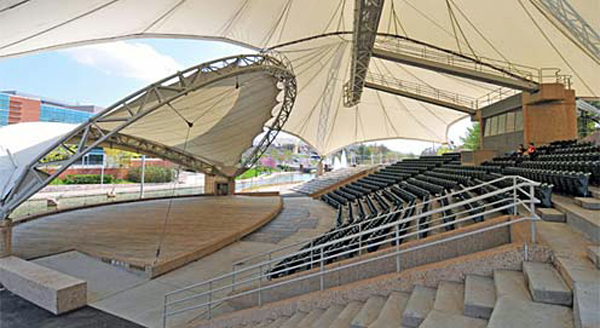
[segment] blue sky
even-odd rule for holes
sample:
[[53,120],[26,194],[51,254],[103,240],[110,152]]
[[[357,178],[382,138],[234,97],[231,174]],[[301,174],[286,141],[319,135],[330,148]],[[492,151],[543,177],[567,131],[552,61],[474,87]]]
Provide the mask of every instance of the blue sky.
[[[135,39],[39,53],[14,58],[0,59],[0,90],[14,90],[54,99],[75,103],[96,105],[106,107],[118,101],[133,92],[149,84],[178,70],[217,58],[243,53],[251,53],[251,50],[221,42],[173,39]],[[425,147],[431,147],[431,143],[414,141],[395,140],[382,142],[392,149],[405,152],[420,153]],[[458,137],[463,134],[470,123],[466,120],[455,125],[450,131],[450,138],[458,143]]]
[[147,39],[123,41],[40,53],[13,58],[0,59],[0,90],[15,90],[61,100],[90,104],[106,107],[138,89],[142,88],[156,80],[180,69],[195,65],[209,60],[243,52],[249,53],[250,50],[224,43],[192,40]]

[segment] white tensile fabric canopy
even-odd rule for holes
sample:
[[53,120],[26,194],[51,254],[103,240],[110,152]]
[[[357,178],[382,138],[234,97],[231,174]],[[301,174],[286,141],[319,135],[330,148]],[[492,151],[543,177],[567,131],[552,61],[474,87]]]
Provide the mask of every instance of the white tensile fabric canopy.
[[0,201],[13,188],[18,179],[29,164],[59,139],[74,129],[77,125],[61,123],[39,122],[30,122],[10,125],[0,128]]
[[[298,94],[292,113],[284,130],[305,140],[323,154],[328,154],[347,145],[365,141],[398,138],[445,142],[449,126],[466,115],[460,112],[365,88],[360,104],[350,108],[343,107],[343,84],[348,81],[352,54],[352,34],[355,0],[223,0],[219,1],[181,0],[59,0],[55,1],[31,0],[6,0],[0,2],[0,57],[16,56],[32,52],[120,39],[150,37],[207,39],[227,41],[260,50],[271,48],[284,54],[290,59],[298,80]],[[571,75],[577,96],[596,97],[600,96],[600,63],[561,22],[549,13],[540,0],[418,0],[386,0],[379,25],[379,33],[397,35],[477,58],[486,58],[538,68],[559,68],[561,74]],[[373,58],[369,67],[369,74],[384,74],[406,81],[458,93],[476,99],[498,89],[491,85]],[[600,29],[600,2],[596,0],[569,0],[570,4],[595,32]]]

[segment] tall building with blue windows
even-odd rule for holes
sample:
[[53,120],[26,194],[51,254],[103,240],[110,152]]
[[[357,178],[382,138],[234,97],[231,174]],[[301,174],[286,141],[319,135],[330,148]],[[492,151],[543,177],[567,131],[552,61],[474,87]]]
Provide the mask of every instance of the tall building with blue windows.
[[0,126],[3,126],[8,125],[9,109],[10,98],[8,95],[2,94],[0,92]]
[[[71,104],[21,92],[15,91],[0,91],[0,127],[24,122],[55,122],[75,124],[79,124],[84,122],[103,109],[93,105],[83,105]],[[83,164],[97,164],[102,162],[103,158],[103,152],[102,148],[98,148],[87,154],[83,161]]]
[[91,105],[85,105],[71,104],[47,98],[15,91],[0,91],[0,126],[25,122],[32,122],[36,121],[47,122],[56,122],[78,124],[84,122],[103,108]]

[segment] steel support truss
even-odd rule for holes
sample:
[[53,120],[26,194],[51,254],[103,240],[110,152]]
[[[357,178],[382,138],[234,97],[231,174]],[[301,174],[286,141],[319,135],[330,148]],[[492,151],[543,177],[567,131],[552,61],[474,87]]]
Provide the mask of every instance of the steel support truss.
[[374,45],[377,35],[377,31],[383,8],[384,0],[355,0],[353,44],[353,54],[351,64],[351,72],[350,79],[344,86],[344,107],[354,107],[360,100]]
[[[588,55],[598,63],[600,63],[600,36],[566,0],[532,0],[532,2],[542,13],[546,12],[550,14],[569,32],[570,36],[566,36],[573,39],[583,47]],[[596,15],[599,13],[592,13],[592,15]]]
[[[188,94],[221,80],[255,72],[266,72],[275,78],[283,89],[284,97],[279,111],[271,124],[266,128],[267,132],[248,157],[243,160],[237,173],[243,172],[254,164],[271,144],[289,117],[296,95],[296,79],[289,63],[286,59],[273,52],[269,53],[233,56],[201,64],[176,73],[132,94],[99,113],[64,136],[43,152],[25,167],[8,193],[0,201],[0,219],[5,219],[18,206],[48,184],[95,147],[112,145],[125,149],[166,159],[189,169],[206,174],[227,176],[217,166],[198,156],[177,148],[120,133],[122,130],[162,107]],[[62,150],[66,157],[62,161],[49,162],[44,159],[54,150]],[[114,128],[106,129],[101,127],[102,123],[111,123]],[[42,169],[51,166],[53,170],[52,174],[45,173]],[[67,145],[78,145],[74,150]]]

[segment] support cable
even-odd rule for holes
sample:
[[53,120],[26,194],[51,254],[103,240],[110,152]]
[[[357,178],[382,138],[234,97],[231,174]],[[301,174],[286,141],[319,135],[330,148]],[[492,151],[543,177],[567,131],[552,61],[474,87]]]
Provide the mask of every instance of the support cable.
[[[159,239],[157,245],[155,254],[155,258],[153,262],[153,266],[157,266],[156,265],[159,259],[164,241],[164,237],[165,237],[168,224],[172,208],[176,186],[178,181],[181,170],[181,165],[178,165],[177,175],[176,176],[173,183],[173,187],[171,191],[171,196],[168,205],[167,210],[164,217],[162,230],[159,236]],[[193,123],[188,121],[184,119],[188,127],[183,149],[185,153],[187,146],[191,130],[193,126]]]

